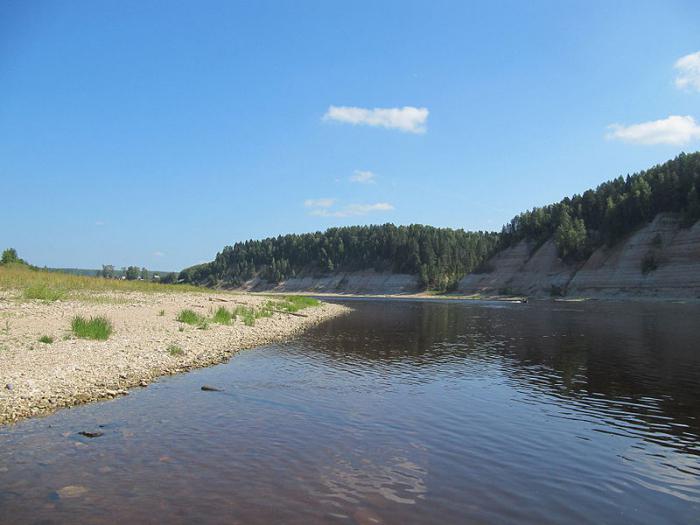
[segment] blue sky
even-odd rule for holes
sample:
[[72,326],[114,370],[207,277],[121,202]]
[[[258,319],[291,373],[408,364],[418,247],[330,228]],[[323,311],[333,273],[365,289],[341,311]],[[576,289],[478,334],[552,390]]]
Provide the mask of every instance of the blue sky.
[[114,1],[30,2],[6,0],[0,4],[0,247],[11,246],[37,265],[93,267],[106,263],[172,270],[210,259],[226,245],[240,240],[342,225],[393,222],[397,224],[420,223],[468,229],[498,229],[516,213],[582,191],[617,175],[630,173],[700,147],[700,8],[700,2],[407,2],[188,2]]

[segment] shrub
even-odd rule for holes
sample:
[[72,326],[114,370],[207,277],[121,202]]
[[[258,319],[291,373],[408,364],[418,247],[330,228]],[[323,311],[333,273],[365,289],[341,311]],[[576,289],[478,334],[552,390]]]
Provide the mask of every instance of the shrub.
[[50,336],[46,335],[44,335],[39,338],[39,342],[47,344],[51,344],[54,342],[54,338]]
[[107,340],[113,331],[112,323],[107,319],[103,317],[92,317],[88,320],[81,316],[77,316],[73,318],[71,325],[72,331],[75,336],[82,338],[100,340]]
[[560,285],[552,284],[550,290],[550,296],[553,297],[562,297],[566,295],[566,290],[565,286]]
[[192,325],[197,325],[203,322],[204,318],[192,310],[190,309],[184,309],[177,316],[176,320],[180,322]]
[[641,262],[641,272],[645,275],[657,269],[659,265],[659,260],[658,262],[656,255],[652,252],[648,252],[644,257]]

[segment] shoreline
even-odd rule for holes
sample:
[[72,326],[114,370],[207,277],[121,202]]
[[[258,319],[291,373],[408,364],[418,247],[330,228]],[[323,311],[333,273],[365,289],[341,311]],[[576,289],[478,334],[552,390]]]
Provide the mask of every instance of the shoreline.
[[624,302],[645,303],[700,304],[700,298],[665,296],[635,295],[631,294],[576,296],[550,297],[542,296],[483,294],[464,294],[454,293],[442,294],[426,292],[396,293],[381,294],[330,292],[323,292],[311,290],[291,292],[268,291],[244,292],[253,295],[271,297],[277,297],[299,295],[312,297],[320,299],[382,299],[416,301],[459,301],[521,303],[527,302],[544,303],[554,303],[609,302],[626,303]]
[[[212,313],[219,306],[260,308],[265,302],[265,297],[242,293],[212,291],[168,293],[117,292],[90,294],[89,299],[46,302],[37,300],[17,301],[11,291],[0,294],[0,425],[16,422],[31,417],[47,415],[59,409],[127,395],[130,388],[144,387],[160,377],[176,374],[225,362],[239,351],[286,340],[315,325],[351,311],[349,307],[325,302],[302,310],[301,315],[275,311],[272,316],[256,319],[254,326],[246,326],[239,318],[230,325],[210,323],[205,330],[178,322],[176,318],[179,311],[188,308],[203,314]],[[70,324],[74,315],[107,317],[114,324],[114,334],[106,341],[80,339],[71,335]],[[38,341],[45,334],[55,339],[50,345]],[[176,355],[169,350],[174,346],[181,350]]]

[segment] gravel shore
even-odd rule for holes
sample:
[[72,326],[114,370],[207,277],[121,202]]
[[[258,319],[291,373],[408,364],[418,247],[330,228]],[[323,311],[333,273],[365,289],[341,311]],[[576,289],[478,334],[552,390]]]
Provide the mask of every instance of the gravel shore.
[[[60,408],[128,394],[128,388],[146,385],[159,377],[224,362],[239,350],[284,340],[315,324],[347,312],[348,307],[327,303],[305,309],[298,315],[276,313],[271,317],[257,319],[254,326],[245,326],[240,319],[229,325],[209,324],[205,330],[177,322],[178,311],[188,308],[207,316],[221,305],[232,309],[239,305],[258,308],[268,301],[266,297],[243,294],[195,293],[104,293],[91,295],[87,300],[46,303],[39,301],[19,302],[11,299],[12,294],[0,292],[0,424],[14,422],[27,417],[50,413]],[[107,317],[113,324],[114,332],[107,342],[74,338],[70,329],[71,320],[75,315]],[[45,335],[52,337],[55,341],[49,345],[38,341]],[[181,355],[173,355],[168,349],[174,345],[182,349]]]

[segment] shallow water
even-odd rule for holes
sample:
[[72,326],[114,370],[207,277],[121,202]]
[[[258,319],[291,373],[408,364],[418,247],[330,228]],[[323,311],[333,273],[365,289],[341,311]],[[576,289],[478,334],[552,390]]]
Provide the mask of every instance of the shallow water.
[[[520,305],[400,301],[349,301],[355,313],[322,325],[294,342],[243,352],[227,364],[163,380],[122,399],[85,406],[0,429],[0,523],[490,523],[698,523],[700,507],[700,309],[694,306],[639,304],[536,304]],[[82,430],[101,430],[105,435],[90,440],[76,434]],[[201,392],[203,383],[223,387],[225,392]]]

